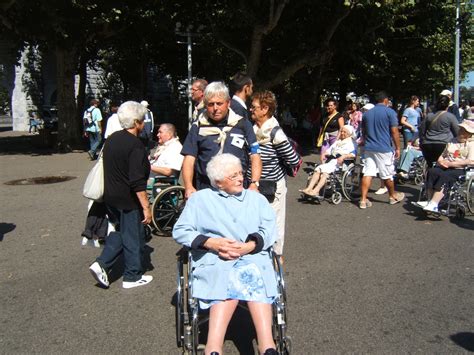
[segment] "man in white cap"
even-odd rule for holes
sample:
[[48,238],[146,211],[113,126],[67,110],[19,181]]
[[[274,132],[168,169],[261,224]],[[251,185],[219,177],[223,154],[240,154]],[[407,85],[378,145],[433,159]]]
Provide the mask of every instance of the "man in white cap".
[[455,115],[459,123],[463,122],[462,121],[461,114],[460,116],[459,108],[452,100],[452,92],[449,90],[445,89],[439,94],[443,96],[447,96],[450,100],[449,106],[447,111]]
[[149,104],[146,100],[142,100],[140,104],[147,108],[147,113],[145,114],[145,118],[144,120],[145,126],[143,130],[141,132],[139,137],[140,139],[143,143],[148,153],[151,147],[150,148],[150,143],[152,140],[153,131],[154,127],[154,122],[153,113],[148,108]]

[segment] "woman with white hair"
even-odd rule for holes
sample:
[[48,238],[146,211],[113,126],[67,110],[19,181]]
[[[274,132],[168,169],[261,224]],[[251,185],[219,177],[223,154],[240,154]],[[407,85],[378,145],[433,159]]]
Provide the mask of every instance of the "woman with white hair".
[[101,254],[89,268],[94,278],[104,287],[109,287],[109,282],[107,272],[113,265],[119,255],[123,253],[124,259],[123,288],[130,288],[145,285],[154,278],[149,275],[143,275],[144,268],[142,263],[145,243],[145,232],[144,225],[151,222],[151,213],[146,191],[146,184],[150,170],[150,166],[144,146],[137,136],[144,128],[144,116],[147,108],[137,102],[129,101],[122,104],[118,110],[118,117],[123,130],[116,132],[107,139],[103,151],[104,179],[104,201],[109,218],[117,231],[110,233],[106,240],[105,246]]
[[311,179],[306,188],[298,190],[301,192],[312,197],[319,197],[320,190],[324,187],[329,175],[342,165],[345,159],[355,158],[356,146],[354,142],[354,128],[350,125],[346,125],[342,127],[339,138],[329,147],[321,157],[321,161],[324,163],[316,167]]
[[192,296],[199,299],[200,309],[210,309],[208,338],[205,353],[213,355],[222,354],[222,348],[227,327],[239,301],[246,301],[256,329],[260,354],[271,355],[276,353],[275,346],[272,335],[272,304],[277,294],[277,285],[271,258],[268,251],[275,241],[275,214],[265,198],[257,192],[244,189],[242,167],[239,159],[231,154],[225,153],[214,156],[207,165],[206,171],[212,186],[194,193],[190,197],[173,230],[173,237],[177,242],[191,249],[193,262]]

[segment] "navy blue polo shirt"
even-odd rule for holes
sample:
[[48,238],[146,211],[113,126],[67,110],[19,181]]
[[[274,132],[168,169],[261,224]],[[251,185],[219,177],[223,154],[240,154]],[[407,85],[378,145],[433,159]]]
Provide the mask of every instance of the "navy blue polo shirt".
[[[210,185],[206,173],[206,167],[211,158],[218,154],[220,147],[220,143],[216,142],[218,135],[199,135],[199,120],[192,125],[192,126],[185,140],[181,154],[185,156],[190,155],[196,158],[195,170],[196,188],[201,189]],[[224,145],[223,153],[229,153],[234,155],[241,160],[244,177],[249,165],[249,154],[260,153],[259,146],[251,123],[245,119],[241,119],[228,133]],[[213,123],[221,130],[227,126],[227,117],[219,122],[213,122],[209,118],[209,122]]]

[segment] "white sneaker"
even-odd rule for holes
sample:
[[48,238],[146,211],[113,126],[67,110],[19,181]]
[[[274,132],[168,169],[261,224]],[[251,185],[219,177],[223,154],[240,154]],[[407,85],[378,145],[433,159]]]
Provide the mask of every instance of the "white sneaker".
[[106,272],[97,261],[90,265],[89,269],[92,275],[96,280],[99,283],[105,287],[109,287],[109,282],[108,277]]
[[85,237],[83,237],[81,241],[81,245],[83,246],[87,246],[89,239]]
[[388,189],[386,187],[382,187],[378,189],[375,193],[377,195],[382,195],[388,192]]
[[98,239],[93,239],[93,246],[97,248],[100,248],[101,247],[100,243]]
[[416,205],[422,208],[426,207],[429,203],[429,201],[418,201],[417,200]]
[[134,288],[135,287],[142,286],[147,284],[153,280],[153,276],[149,275],[142,275],[141,279],[138,280],[133,282],[125,281],[123,281],[123,285],[122,285],[124,289]]
[[428,205],[423,208],[424,211],[429,212],[437,213],[439,212],[438,207],[436,204],[432,203],[428,203]]

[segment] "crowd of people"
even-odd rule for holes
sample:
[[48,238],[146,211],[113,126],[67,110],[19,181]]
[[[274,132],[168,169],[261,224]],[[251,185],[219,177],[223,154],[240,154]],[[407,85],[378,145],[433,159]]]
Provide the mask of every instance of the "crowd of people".
[[[105,288],[109,286],[108,274],[121,253],[124,261],[123,288],[131,288],[148,284],[153,278],[145,273],[143,261],[145,241],[145,225],[151,222],[150,199],[146,189],[161,177],[182,177],[186,205],[174,227],[173,236],[178,243],[191,249],[195,262],[196,281],[192,294],[199,299],[202,308],[210,308],[210,321],[206,354],[220,354],[227,326],[239,301],[247,301],[256,328],[260,353],[268,355],[277,354],[271,333],[271,304],[276,294],[276,282],[268,252],[271,246],[283,264],[287,185],[287,170],[299,166],[300,158],[287,134],[294,126],[289,110],[283,110],[284,120],[277,120],[277,101],[273,92],[266,90],[254,92],[252,79],[240,71],[231,80],[232,97],[226,84],[198,79],[192,83],[190,93],[195,105],[188,134],[182,145],[173,124],[165,123],[158,125],[156,150],[150,152],[154,119],[146,101],[111,105],[111,112],[104,135],[105,141],[101,152],[102,116],[98,108],[99,100],[93,100],[84,114],[84,133],[90,140],[89,158],[94,161],[102,153],[104,172],[103,210],[111,225],[101,253],[89,268],[96,281]],[[365,210],[373,205],[367,195],[373,178],[379,176],[381,189],[388,192],[388,203],[392,205],[404,200],[405,194],[395,191],[396,160],[400,159],[399,173],[403,177],[413,159],[422,155],[428,163],[427,184],[430,199],[419,204],[426,210],[435,211],[445,188],[462,173],[462,168],[474,164],[474,121],[469,120],[470,108],[464,109],[463,116],[468,118],[461,123],[453,112],[452,98],[443,90],[436,104],[436,110],[425,117],[419,108],[420,98],[412,96],[400,119],[389,105],[389,96],[384,92],[376,93],[375,104],[367,103],[361,109],[357,102],[351,102],[343,112],[339,112],[337,99],[329,98],[325,103],[326,112],[314,137],[316,146],[320,148],[321,160],[307,186],[299,191],[318,198],[330,174],[343,164],[344,160],[360,155],[363,161],[360,208]],[[399,131],[401,125],[405,150],[401,151]],[[94,231],[85,234],[88,239],[94,238]]]

